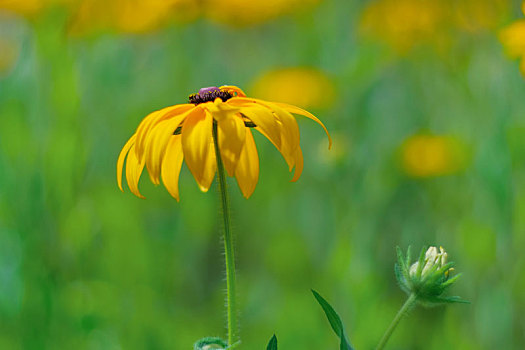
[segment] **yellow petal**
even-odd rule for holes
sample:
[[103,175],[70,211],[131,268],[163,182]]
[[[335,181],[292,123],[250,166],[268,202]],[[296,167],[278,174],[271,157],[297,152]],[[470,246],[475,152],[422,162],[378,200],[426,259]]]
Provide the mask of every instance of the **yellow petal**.
[[179,114],[184,113],[196,106],[192,104],[182,104],[164,108],[160,110],[153,112],[146,117],[144,119],[139,125],[136,132],[137,136],[137,145],[136,150],[138,158],[141,158],[144,152],[145,148],[144,142],[150,130],[161,121],[171,118]]
[[243,97],[247,96],[246,95],[239,87],[231,85],[225,85],[220,87],[221,90],[225,90],[229,92],[230,94],[234,94],[236,96]]
[[242,193],[245,198],[249,198],[255,189],[258,180],[259,172],[259,159],[254,139],[250,129],[245,127],[246,132],[245,143],[236,169],[235,176]]
[[275,116],[267,109],[259,106],[253,103],[253,106],[245,108],[241,108],[241,113],[250,119],[258,128],[264,132],[265,136],[267,136],[278,149],[281,147],[281,135],[280,126],[277,122]]
[[140,198],[144,198],[139,191],[138,186],[139,180],[144,167],[144,161],[139,161],[134,150],[135,146],[134,144],[130,149],[128,155],[126,163],[126,178],[131,192]]
[[200,187],[205,189],[209,188],[208,180],[207,176],[212,169],[209,169],[211,161],[210,160],[210,144],[213,144],[212,135],[212,129],[213,117],[208,113],[203,110],[199,109],[197,113],[193,113],[185,119],[182,129],[182,146],[185,160],[187,165]]
[[328,131],[324,124],[316,117],[314,115],[303,109],[295,106],[283,103],[278,103],[274,102],[273,104],[277,105],[282,108],[291,113],[292,113],[304,116],[318,123],[324,130],[327,135],[329,142],[329,149],[331,148],[332,144],[332,140]]
[[162,162],[161,174],[164,185],[173,198],[174,197],[179,202],[179,195],[178,182],[183,160],[183,154],[181,140],[181,135],[172,135],[166,148]]
[[123,191],[122,182],[122,177],[124,162],[127,154],[130,149],[135,143],[136,138],[136,134],[134,134],[126,143],[122,149],[119,155],[117,163],[117,178],[118,186],[121,191]]
[[208,191],[212,183],[216,173],[217,165],[215,151],[215,147],[213,142],[209,142],[209,150],[204,162],[204,173],[201,182],[198,184],[201,191],[206,192]]
[[229,116],[217,121],[218,131],[218,140],[220,151],[222,161],[229,176],[233,176],[242,150],[244,145],[246,135],[245,131],[246,127],[241,116]]
[[[285,125],[274,111],[269,107],[271,103],[251,98],[232,98],[226,102],[237,106],[244,107],[241,111],[247,108],[254,108],[263,109],[270,113],[275,121],[275,124],[279,132],[279,144],[273,137],[260,127],[256,127],[256,129],[272,142],[277,149],[281,152],[291,172],[295,164],[295,152],[294,147],[290,141],[296,139],[297,146],[299,142],[299,133],[297,124],[291,127],[291,130],[285,130]],[[286,121],[292,120],[295,121],[291,115],[277,106],[274,107],[276,109],[282,112]],[[291,123],[286,123],[287,127]],[[296,136],[290,136],[294,134]]]
[[290,181],[294,182],[297,181],[300,177],[302,173],[304,164],[304,161],[301,148],[299,146],[296,150],[295,161],[295,167],[294,176],[292,180]]
[[267,103],[266,106],[274,112],[277,116],[282,125],[281,128],[281,152],[287,161],[290,172],[294,164],[289,160],[294,158],[297,147],[299,147],[300,138],[299,129],[297,123],[295,119],[290,113],[271,103]]
[[228,118],[238,113],[240,107],[235,107],[223,102],[220,98],[216,98],[213,102],[209,102],[199,105],[203,108],[209,111],[215,120],[220,121]]
[[160,183],[160,177],[161,163],[164,152],[169,141],[174,132],[184,119],[193,113],[198,113],[198,109],[193,108],[170,119],[164,120],[158,123],[148,134],[145,140],[145,156],[146,166],[152,182],[157,185]]
[[295,118],[288,112],[274,103],[252,98],[235,97],[227,101],[229,102],[238,105],[253,103],[264,107],[273,112],[277,119],[281,124],[280,131],[281,129],[281,144],[280,151],[287,162],[290,172],[294,165],[293,159],[295,158],[295,153],[296,149],[299,145],[300,137],[299,129]]

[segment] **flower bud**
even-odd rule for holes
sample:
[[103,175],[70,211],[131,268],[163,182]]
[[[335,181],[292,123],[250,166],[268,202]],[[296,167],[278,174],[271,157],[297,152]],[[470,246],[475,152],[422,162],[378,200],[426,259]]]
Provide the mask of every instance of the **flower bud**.
[[[438,269],[446,265],[447,261],[447,254],[441,246],[439,249],[439,253],[437,247],[432,246],[427,249],[425,254],[425,258],[423,267],[421,271],[421,276],[425,276],[436,264]],[[419,262],[415,262],[415,263],[411,265],[409,272],[411,276],[415,276],[418,270]],[[444,273],[448,276],[449,269]]]
[[431,306],[444,303],[461,302],[466,302],[458,297],[446,297],[442,296],[445,290],[451,285],[456,282],[460,275],[449,278],[449,274],[453,269],[454,262],[447,262],[448,255],[444,249],[432,246],[427,249],[422,249],[418,261],[411,263],[410,248],[405,257],[399,248],[397,249],[398,257],[398,261],[395,267],[395,274],[400,286],[407,294],[415,296],[419,303],[427,306]]

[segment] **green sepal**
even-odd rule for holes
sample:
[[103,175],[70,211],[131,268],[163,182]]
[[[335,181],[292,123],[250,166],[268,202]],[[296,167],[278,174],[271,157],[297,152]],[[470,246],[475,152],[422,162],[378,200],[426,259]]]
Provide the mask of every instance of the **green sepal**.
[[340,339],[340,350],[353,350],[353,349],[348,341],[345,333],[343,324],[339,316],[330,304],[318,293],[313,289],[312,292],[317,301],[320,305],[325,313],[328,320],[333,330]]
[[267,350],[276,350],[278,349],[277,344],[277,339],[275,333],[270,340],[267,346]]
[[223,350],[228,348],[228,344],[225,341],[218,337],[206,337],[201,339],[194,344],[194,350],[201,350],[206,346],[217,346],[215,347],[210,347],[207,349],[219,349]]
[[[421,250],[420,255],[418,260],[418,264],[416,272],[416,275],[418,279],[421,278],[422,273],[423,269],[426,264],[425,258],[426,254],[427,247],[423,247]],[[408,264],[408,269],[410,268],[410,264]]]

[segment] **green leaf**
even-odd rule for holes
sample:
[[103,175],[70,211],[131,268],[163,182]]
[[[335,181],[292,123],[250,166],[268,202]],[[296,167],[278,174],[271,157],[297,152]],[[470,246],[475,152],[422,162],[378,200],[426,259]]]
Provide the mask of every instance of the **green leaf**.
[[341,320],[339,316],[329,303],[318,293],[316,291],[312,290],[314,296],[323,309],[333,330],[340,339],[341,341],[340,346],[340,350],[354,350],[349,343],[345,334],[343,325]]
[[272,338],[270,340],[267,347],[267,350],[277,350],[277,339],[275,333]]

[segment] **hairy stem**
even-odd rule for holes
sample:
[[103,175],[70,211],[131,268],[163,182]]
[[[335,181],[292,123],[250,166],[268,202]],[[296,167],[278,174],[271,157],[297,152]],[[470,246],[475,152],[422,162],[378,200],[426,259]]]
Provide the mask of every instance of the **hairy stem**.
[[236,288],[235,263],[233,241],[233,237],[231,225],[229,198],[227,188],[226,177],[223,163],[221,158],[218,140],[218,135],[217,124],[214,120],[213,125],[213,137],[217,162],[217,169],[219,189],[221,196],[224,230],[225,263],[226,267],[227,297],[227,314],[228,340],[229,348],[233,347],[237,341],[238,334],[237,327],[238,328],[236,306]]
[[389,327],[384,334],[375,350],[383,350],[390,337],[399,323],[402,318],[410,311],[415,304],[417,300],[417,296],[412,293],[398,312]]

